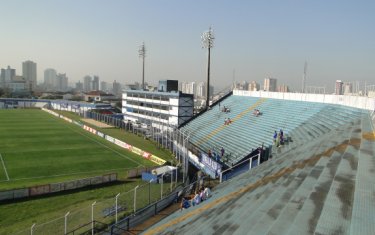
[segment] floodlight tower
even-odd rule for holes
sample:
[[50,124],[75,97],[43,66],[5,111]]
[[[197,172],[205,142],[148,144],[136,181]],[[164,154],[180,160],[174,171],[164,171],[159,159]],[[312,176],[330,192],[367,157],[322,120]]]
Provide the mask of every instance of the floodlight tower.
[[145,65],[145,61],[146,51],[145,44],[143,41],[143,43],[140,47],[139,52],[138,50],[139,54],[139,57],[142,58],[142,64],[143,62],[142,69],[142,90],[144,90],[144,81]]
[[306,80],[307,66],[307,61],[305,61],[304,67],[304,71],[302,83],[302,93],[303,93],[307,92],[305,91],[306,85]]
[[201,37],[203,45],[203,48],[208,48],[208,56],[207,75],[207,91],[206,96],[207,94],[206,101],[206,110],[209,106],[209,100],[210,94],[209,96],[210,84],[210,53],[211,49],[213,46],[213,42],[215,38],[212,30],[211,27],[210,27],[208,31],[204,32]]

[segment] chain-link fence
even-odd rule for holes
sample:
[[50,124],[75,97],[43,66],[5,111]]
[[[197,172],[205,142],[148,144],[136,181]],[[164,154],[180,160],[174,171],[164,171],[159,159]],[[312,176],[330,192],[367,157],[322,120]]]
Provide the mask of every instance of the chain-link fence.
[[91,232],[97,233],[103,230],[108,229],[111,224],[114,224],[132,214],[137,213],[149,205],[161,200],[171,193],[171,191],[175,190],[179,183],[173,179],[166,175],[159,177],[157,180],[141,184],[129,191],[125,192],[120,192],[112,197],[101,200],[93,201],[87,205],[76,210],[69,211],[59,217],[44,223],[39,224],[37,223],[14,234],[20,235],[33,234],[33,235],[44,234],[74,234],[93,233]]

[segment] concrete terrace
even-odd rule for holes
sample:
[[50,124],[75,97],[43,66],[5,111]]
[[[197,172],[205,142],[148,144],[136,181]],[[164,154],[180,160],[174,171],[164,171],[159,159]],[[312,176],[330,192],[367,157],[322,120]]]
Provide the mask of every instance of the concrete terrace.
[[[375,135],[374,124],[368,111],[360,111],[347,118],[337,117],[341,120],[339,125],[315,136],[303,134],[308,131],[313,132],[313,125],[301,125],[296,133],[300,135],[297,142],[279,152],[275,157],[250,171],[223,183],[216,187],[211,198],[197,206],[181,211],[177,211],[147,230],[144,234],[375,234]],[[335,122],[335,116],[331,116],[329,121]]]

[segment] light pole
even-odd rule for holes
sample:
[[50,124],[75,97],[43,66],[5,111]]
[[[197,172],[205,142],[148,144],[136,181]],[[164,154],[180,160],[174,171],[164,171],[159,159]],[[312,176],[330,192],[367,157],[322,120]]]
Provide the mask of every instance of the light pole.
[[137,189],[139,186],[138,184],[134,189],[134,215],[136,211],[136,193]]
[[115,197],[115,221],[117,225],[118,219],[118,198],[120,195],[120,193],[118,193]]
[[92,235],[94,235],[94,206],[96,203],[96,201],[92,203],[91,208],[91,213],[92,227]]
[[67,233],[67,218],[70,213],[71,212],[67,212],[64,217],[64,234],[66,235]]
[[164,172],[161,176],[161,200],[163,197],[163,178],[165,174]]
[[208,55],[207,74],[207,80],[206,105],[206,110],[209,106],[209,101],[210,93],[209,95],[210,83],[210,53],[211,49],[213,46],[213,42],[215,38],[212,30],[211,27],[210,27],[208,31],[204,32],[201,37],[203,45],[203,48],[208,48]]
[[139,57],[142,58],[142,89],[140,90],[144,90],[144,82],[145,66],[145,61],[146,51],[145,44],[143,41],[143,43],[140,47],[139,52],[138,50],[139,54]]

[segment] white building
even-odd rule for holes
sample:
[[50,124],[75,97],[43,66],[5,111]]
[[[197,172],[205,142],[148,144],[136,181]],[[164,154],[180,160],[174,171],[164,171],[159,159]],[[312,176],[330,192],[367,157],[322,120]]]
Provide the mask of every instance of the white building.
[[16,75],[16,71],[9,66],[5,69],[1,69],[0,78],[0,87],[8,87],[10,82],[13,80]]
[[176,127],[188,120],[193,116],[194,103],[192,94],[186,94],[179,92],[153,92],[137,90],[127,90],[123,93],[122,102],[122,110],[125,119],[139,122],[149,124],[160,129],[164,126],[171,126]]
[[196,83],[194,82],[182,82],[181,85],[181,92],[187,94],[193,94],[195,97],[197,92],[196,87]]

